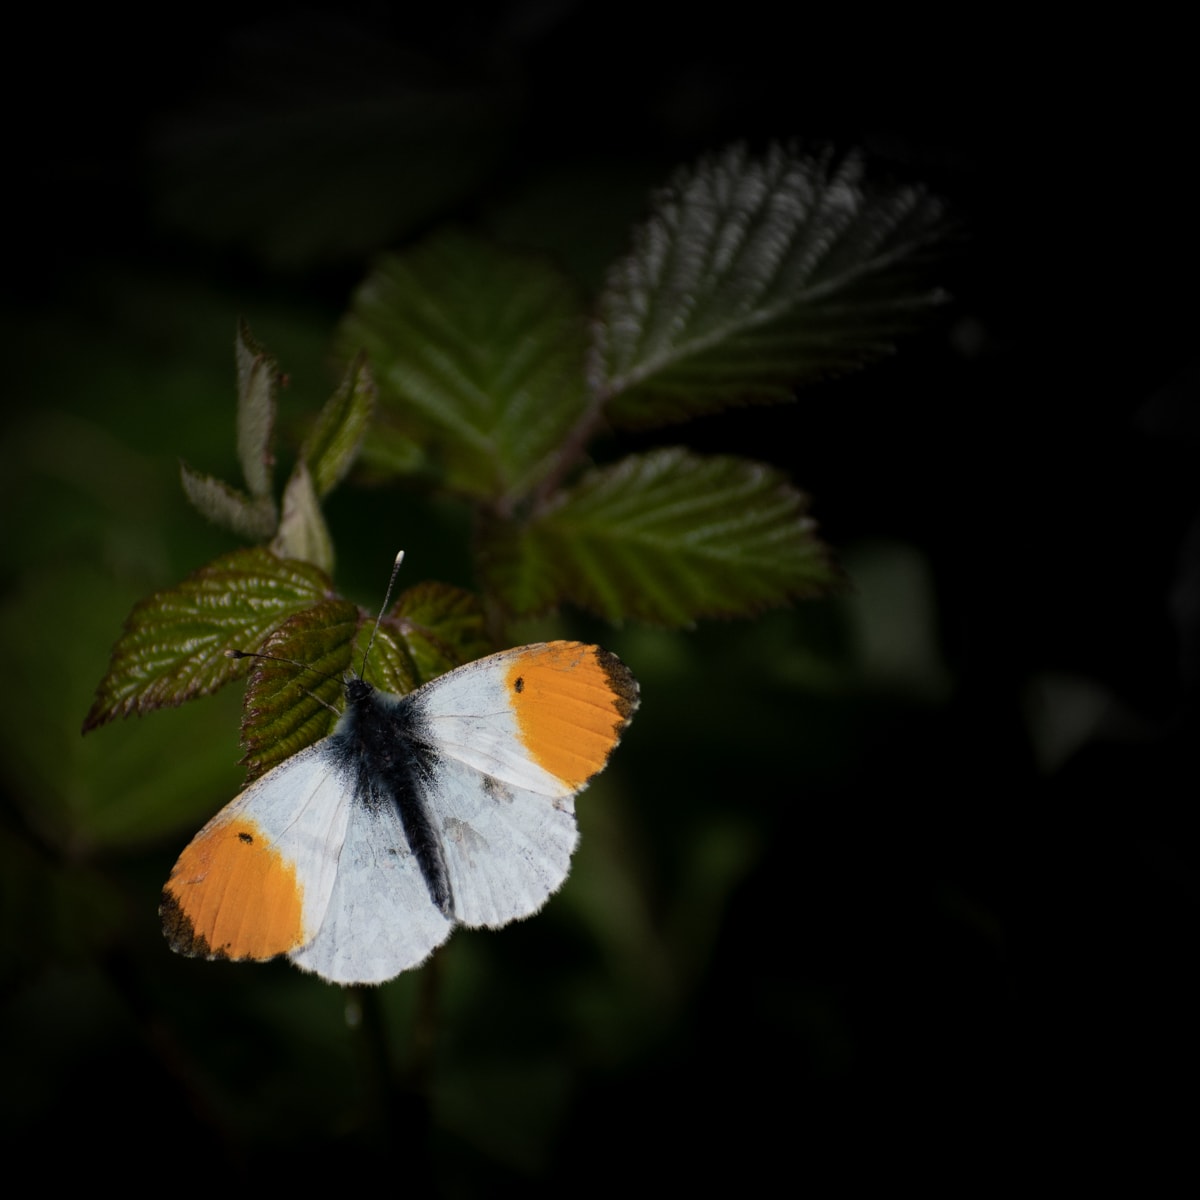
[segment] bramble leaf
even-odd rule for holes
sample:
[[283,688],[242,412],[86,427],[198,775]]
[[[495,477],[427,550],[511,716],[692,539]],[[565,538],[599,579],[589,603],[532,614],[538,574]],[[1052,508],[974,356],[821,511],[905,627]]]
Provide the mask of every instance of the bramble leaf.
[[273,458],[272,443],[276,409],[277,363],[255,342],[244,320],[239,322],[235,345],[238,398],[236,418],[237,452],[249,495],[214,477],[200,472],[181,461],[181,481],[185,494],[196,509],[208,520],[248,539],[263,540],[275,532],[279,514],[271,493]]
[[307,465],[317,495],[322,498],[327,496],[353,465],[374,410],[376,394],[374,382],[364,356],[359,354],[351,363],[341,385],[322,409],[301,450],[301,458]]
[[626,458],[614,466],[591,471],[520,528],[496,523],[482,542],[485,580],[514,615],[534,615],[567,600],[614,622],[634,618],[669,626],[685,626],[704,616],[738,616],[829,590],[838,577],[806,511],[806,499],[780,473],[762,464],[731,457],[700,457],[682,449],[668,449]]
[[211,522],[247,539],[260,540],[272,536],[278,520],[278,514],[274,501],[268,496],[253,498],[214,477],[197,471],[181,460],[181,482],[186,496],[199,513]]
[[406,590],[400,596],[388,616],[389,627],[394,626],[415,666],[418,682],[424,683],[458,666],[490,653],[494,648],[486,638],[484,612],[480,598],[473,593],[441,583],[424,582]]
[[932,249],[947,233],[943,204],[919,187],[870,187],[860,157],[804,159],[775,145],[759,160],[737,145],[681,172],[657,198],[651,218],[636,232],[633,251],[611,270],[603,296],[587,373],[593,390],[607,401],[606,414],[614,424],[635,427],[674,422],[736,404],[789,400],[796,385],[854,369],[891,351],[896,336],[914,327],[942,294],[923,277]]
[[273,458],[271,446],[274,430],[276,407],[276,391],[279,375],[278,364],[253,338],[246,323],[243,319],[239,324],[235,345],[238,395],[237,414],[237,450],[245,481],[251,496],[257,498],[269,498],[271,494]]
[[281,557],[310,562],[327,573],[332,573],[334,558],[333,545],[306,462],[302,457],[297,462],[283,496],[281,517],[278,531],[271,544],[271,551]]
[[500,249],[481,239],[455,232],[436,235],[405,254],[385,259],[357,292],[338,339],[345,358],[365,348],[377,379],[385,425],[393,437],[423,446],[427,459],[451,488],[505,509],[551,472],[566,436],[587,410],[589,401],[583,375],[587,333],[581,303],[570,282],[545,262]]
[[343,705],[342,681],[350,666],[353,642],[362,613],[352,601],[333,599],[291,616],[264,642],[259,652],[279,657],[253,660],[243,704],[241,739],[244,752],[241,764],[247,767],[247,783],[330,732]]
[[226,650],[253,650],[288,617],[325,599],[332,590],[327,575],[307,563],[281,559],[263,548],[247,548],[231,552],[192,574],[178,586],[162,590],[135,606],[116,645],[83,727],[85,732],[113,719],[178,705],[194,697],[212,693],[246,669],[224,655]]

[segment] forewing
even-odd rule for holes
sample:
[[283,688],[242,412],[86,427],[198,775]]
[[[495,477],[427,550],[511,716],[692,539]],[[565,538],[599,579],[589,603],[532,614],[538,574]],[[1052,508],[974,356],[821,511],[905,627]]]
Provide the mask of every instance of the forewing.
[[351,807],[348,782],[326,740],[298,753],[252,784],[205,826],[182,853],[165,885],[160,911],[166,936],[174,950],[192,956],[262,960],[295,950],[313,938],[323,922],[333,890]]
[[437,751],[510,786],[548,797],[563,798],[576,794],[603,767],[638,704],[638,687],[628,669],[613,655],[596,646],[560,641],[519,647],[475,661],[429,683],[411,695]]

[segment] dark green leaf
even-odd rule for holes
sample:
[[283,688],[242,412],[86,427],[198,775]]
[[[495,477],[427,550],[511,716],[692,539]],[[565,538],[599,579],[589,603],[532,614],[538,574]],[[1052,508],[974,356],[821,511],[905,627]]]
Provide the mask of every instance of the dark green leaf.
[[261,548],[247,548],[228,554],[189,576],[181,585],[158,592],[136,606],[129,616],[83,727],[85,732],[115,718],[180,704],[189,699],[213,692],[246,669],[242,663],[224,657],[226,649],[253,650],[288,617],[313,605],[330,594],[331,584],[323,572],[305,563],[281,559]]
[[679,448],[626,458],[615,466],[590,472],[521,529],[496,523],[486,539],[484,568],[489,585],[515,615],[543,612],[565,599],[613,621],[635,618],[666,625],[685,626],[700,617],[741,615],[827,590],[837,576],[806,512],[806,499],[777,471],[758,463],[730,457],[701,458]]
[[301,455],[308,466],[317,495],[323,499],[339,483],[353,464],[374,410],[376,391],[371,374],[364,357],[360,355],[354,358],[342,383],[320,413],[302,448]]
[[796,385],[855,368],[891,351],[897,335],[914,327],[931,305],[943,297],[926,278],[931,251],[946,232],[943,204],[919,187],[872,188],[866,184],[858,157],[806,159],[774,146],[763,159],[751,158],[744,147],[734,147],[682,172],[657,198],[652,218],[636,232],[633,253],[613,267],[602,300],[588,372],[595,392],[610,400],[606,413],[613,422],[631,427],[661,424],[745,402],[772,402],[790,398]]
[[276,390],[279,374],[278,364],[253,339],[246,323],[241,321],[235,342],[238,393],[237,416],[237,450],[245,481],[252,497],[265,498],[271,495],[273,457],[272,446],[276,409]]
[[527,493],[554,468],[563,439],[587,411],[589,400],[582,376],[587,334],[580,303],[570,283],[543,261],[500,250],[489,243],[457,232],[437,235],[405,255],[387,258],[360,288],[338,338],[345,357],[367,350],[394,435],[405,435],[423,447],[450,487],[505,508]]
[[350,671],[355,638],[365,614],[351,602],[336,598],[293,615],[268,638],[260,652],[278,657],[255,660],[245,695],[241,736],[248,782],[330,732],[344,703],[342,682]]

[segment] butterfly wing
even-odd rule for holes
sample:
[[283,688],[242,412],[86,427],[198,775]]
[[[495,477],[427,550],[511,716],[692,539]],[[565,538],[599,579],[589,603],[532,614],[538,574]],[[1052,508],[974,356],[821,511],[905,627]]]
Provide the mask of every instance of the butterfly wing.
[[354,800],[332,892],[323,923],[313,940],[290,954],[291,962],[332,982],[344,984],[381,983],[421,963],[451,932],[454,924],[433,904],[429,888],[408,842],[397,807],[389,803],[369,803],[361,795]]
[[564,881],[577,838],[573,799],[605,763],[638,704],[638,686],[620,660],[595,646],[557,641],[510,650],[461,667],[402,699],[351,684],[348,709],[333,736],[292,757],[242,793],[201,831],[181,856],[162,894],[164,930],[176,951],[212,957],[265,959],[285,952],[296,965],[337,983],[379,983],[417,965],[448,937],[455,924],[498,926],[535,912]]
[[321,926],[334,889],[338,861],[352,809],[344,772],[330,752],[328,738],[296,754],[252,784],[213,818],[183,851],[164,888],[160,910],[165,934],[173,949],[188,956],[262,960],[292,951],[311,940]]
[[437,747],[443,753],[501,781],[545,795],[564,796],[577,794],[604,766],[638,705],[638,687],[632,675],[616,656],[596,646],[558,640],[504,651],[465,665],[429,683],[410,696]]
[[455,920],[470,926],[498,926],[536,912],[565,879],[577,838],[573,798],[605,764],[638,704],[638,687],[630,672],[616,657],[597,647],[567,641],[520,647],[473,662],[433,681],[410,696],[419,729],[437,753],[424,792],[425,803],[439,832],[451,886]]
[[498,927],[537,912],[566,879],[578,835],[572,795],[560,797],[512,786],[448,757],[440,763],[435,781],[436,792],[428,800],[437,815],[456,921],[470,927]]

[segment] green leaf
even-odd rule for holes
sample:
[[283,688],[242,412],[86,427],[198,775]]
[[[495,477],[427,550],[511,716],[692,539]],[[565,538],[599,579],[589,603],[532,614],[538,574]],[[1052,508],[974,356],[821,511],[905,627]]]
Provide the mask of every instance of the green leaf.
[[225,555],[188,577],[181,585],[158,592],[133,608],[83,726],[84,732],[114,719],[179,704],[197,696],[212,693],[246,669],[236,661],[224,657],[226,649],[253,650],[287,618],[327,597],[332,587],[325,573],[305,563],[281,559],[261,548],[247,548]]
[[947,232],[943,204],[919,187],[869,187],[859,157],[805,159],[777,146],[757,160],[739,145],[679,173],[657,198],[651,219],[636,232],[633,252],[612,269],[602,298],[588,370],[593,390],[609,401],[606,413],[614,423],[631,427],[669,423],[739,403],[780,401],[790,398],[796,385],[853,369],[891,351],[896,337],[915,326],[942,294],[926,278],[932,252]]
[[282,558],[295,559],[311,563],[327,573],[332,571],[334,559],[333,545],[306,462],[302,457],[297,463],[284,493],[282,505],[282,515],[277,533],[271,544],[271,551]]
[[255,660],[245,695],[241,735],[248,782],[332,731],[344,702],[342,680],[350,672],[354,642],[365,615],[354,603],[336,598],[294,615],[282,624],[262,646],[261,653],[278,657]]
[[555,468],[562,441],[588,410],[589,400],[583,376],[587,332],[580,302],[571,284],[544,261],[504,251],[485,241],[460,233],[443,233],[405,254],[385,259],[358,291],[338,339],[346,358],[364,348],[372,363],[393,436],[404,435],[424,447],[448,486],[507,510]]
[[181,460],[181,481],[185,494],[194,507],[209,521],[230,530],[239,536],[254,540],[261,540],[271,536],[276,527],[278,515],[274,502],[269,496],[254,499],[216,478],[197,471]]
[[489,653],[494,648],[486,638],[484,610],[479,597],[470,592],[441,583],[425,582],[408,589],[401,594],[388,616],[389,625],[393,623],[415,667],[418,682],[424,683],[458,666]]
[[271,494],[273,458],[271,444],[273,436],[276,410],[276,390],[279,374],[278,364],[253,338],[244,320],[239,323],[235,346],[238,394],[237,415],[237,444],[238,456],[249,492],[254,498],[269,498]]
[[703,616],[738,616],[828,590],[838,577],[806,511],[806,500],[780,473],[764,465],[732,457],[702,458],[680,448],[626,458],[614,466],[589,472],[521,528],[496,522],[481,542],[486,582],[515,615],[533,615],[567,600],[615,622],[632,618],[669,626],[684,626]]
[[331,492],[353,465],[374,410],[376,389],[364,356],[360,355],[354,358],[341,385],[323,408],[302,447],[301,456],[307,464],[317,495],[323,498]]

